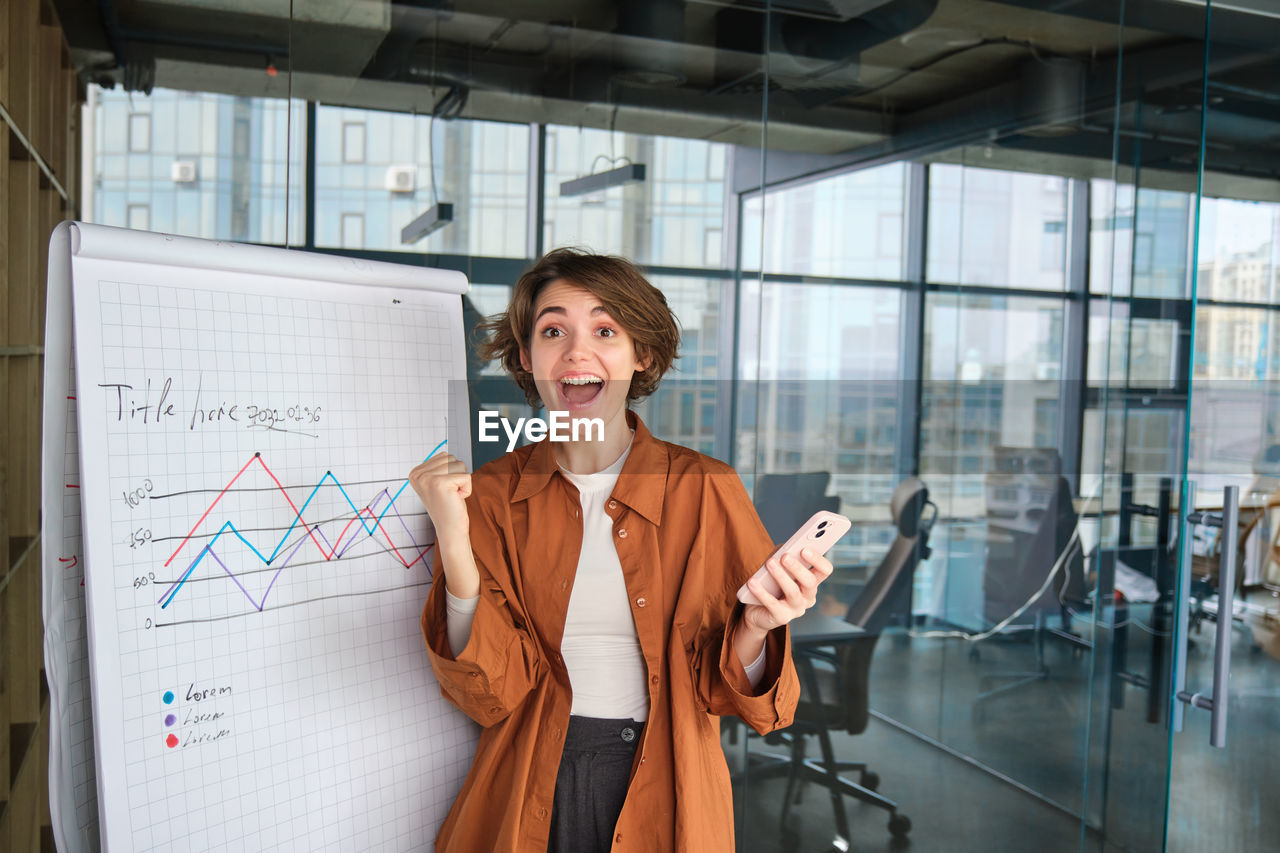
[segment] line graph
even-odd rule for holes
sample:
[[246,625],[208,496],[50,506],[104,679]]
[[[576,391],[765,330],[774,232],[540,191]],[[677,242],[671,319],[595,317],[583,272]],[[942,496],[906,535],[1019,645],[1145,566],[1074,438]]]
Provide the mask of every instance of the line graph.
[[[229,519],[223,522],[210,541],[203,546],[187,568],[165,591],[157,602],[163,610],[169,607],[205,557],[211,557],[258,612],[265,610],[267,599],[279,578],[309,539],[319,551],[324,562],[343,559],[361,537],[361,532],[371,540],[380,532],[387,544],[387,549],[407,570],[424,560],[435,543],[418,543],[395,503],[409,483],[406,478],[392,495],[389,488],[383,488],[362,508],[356,505],[341,482],[329,470],[316,484],[300,508],[295,504],[284,486],[262,459],[261,453],[255,453],[220,491],[164,564],[166,568],[178,557],[219,503],[255,462],[270,478],[293,512],[293,520],[269,555],[265,555]],[[226,533],[243,543],[264,566],[271,567],[282,552],[286,552],[261,595],[256,599],[213,547]],[[303,515],[327,481],[333,482],[354,514],[331,543],[323,531],[323,522],[311,524],[303,521]],[[382,523],[389,512],[393,513],[407,536],[411,547],[412,558],[404,555]],[[425,458],[430,459],[447,444],[442,440]],[[303,534],[290,543],[290,535],[302,524]],[[358,521],[359,529],[353,532],[352,528]],[[386,503],[378,510],[384,499]]]

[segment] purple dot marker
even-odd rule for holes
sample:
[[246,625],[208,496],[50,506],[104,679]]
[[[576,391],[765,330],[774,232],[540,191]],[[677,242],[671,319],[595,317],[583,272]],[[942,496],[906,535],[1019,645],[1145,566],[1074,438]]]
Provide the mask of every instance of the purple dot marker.
[[165,725],[168,727],[173,726],[176,721],[176,716],[173,714],[168,714],[165,718]]

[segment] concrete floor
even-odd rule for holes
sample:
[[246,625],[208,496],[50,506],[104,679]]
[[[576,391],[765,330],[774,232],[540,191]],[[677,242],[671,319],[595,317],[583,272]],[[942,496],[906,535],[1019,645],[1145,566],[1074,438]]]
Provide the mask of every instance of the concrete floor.
[[[975,657],[965,641],[913,638],[894,628],[881,637],[872,665],[871,707],[896,722],[936,740],[1035,791],[1039,798],[874,716],[863,735],[833,734],[837,758],[867,762],[881,777],[879,788],[912,820],[909,845],[895,847],[886,826],[888,813],[847,798],[852,850],[972,851],[1023,850],[1045,853],[1090,850],[1160,851],[1165,843],[1165,792],[1172,788],[1168,851],[1280,852],[1280,662],[1258,650],[1247,630],[1234,631],[1229,744],[1225,751],[1208,747],[1208,713],[1188,711],[1186,728],[1171,741],[1165,724],[1148,722],[1145,688],[1121,685],[1122,707],[1103,688],[1111,659],[1051,638],[1043,649],[1049,676],[984,701],[979,694],[1006,682],[991,675],[1034,668],[1034,647],[1028,636],[982,643]],[[831,849],[835,826],[828,792],[812,784],[794,813],[793,833],[782,833],[777,823],[785,779],[754,780],[737,787],[739,851],[815,851]],[[1207,623],[1188,654],[1188,685],[1210,691],[1213,623]],[[1130,637],[1128,669],[1141,672],[1147,664],[1153,635],[1138,631]],[[725,742],[731,768],[742,768],[742,747]],[[786,752],[752,737],[751,751]],[[1076,816],[1085,811],[1090,829]]]

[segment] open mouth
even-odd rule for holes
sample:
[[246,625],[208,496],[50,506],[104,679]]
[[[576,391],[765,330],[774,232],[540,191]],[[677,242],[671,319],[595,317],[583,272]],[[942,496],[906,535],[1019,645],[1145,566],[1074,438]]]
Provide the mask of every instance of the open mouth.
[[603,380],[598,376],[581,375],[583,376],[564,377],[557,383],[562,398],[571,407],[575,408],[590,405],[600,393],[604,386]]

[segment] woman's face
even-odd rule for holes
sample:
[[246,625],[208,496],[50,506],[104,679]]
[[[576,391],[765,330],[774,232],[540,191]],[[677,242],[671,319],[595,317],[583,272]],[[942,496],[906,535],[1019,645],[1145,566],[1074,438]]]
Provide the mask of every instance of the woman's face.
[[650,360],[637,360],[633,338],[610,315],[598,298],[590,292],[559,279],[545,285],[535,301],[533,331],[529,347],[521,351],[521,367],[532,373],[538,392],[549,411],[568,411],[572,417],[600,417],[608,423],[623,409],[634,373],[645,370]]

